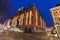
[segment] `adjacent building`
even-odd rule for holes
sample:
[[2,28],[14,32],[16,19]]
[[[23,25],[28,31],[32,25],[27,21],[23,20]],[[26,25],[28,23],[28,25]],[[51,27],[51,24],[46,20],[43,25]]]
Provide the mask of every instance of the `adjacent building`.
[[11,27],[10,22],[11,24],[11,19],[8,19],[4,22],[3,27],[4,28],[10,28]]
[[60,6],[56,6],[58,7],[55,7],[51,9],[50,10],[52,14],[53,19],[55,24],[60,24]]
[[[51,11],[54,23],[54,27],[55,27],[58,34],[59,35],[60,31],[59,32],[60,28],[60,5],[58,5],[55,7],[50,9],[50,11]],[[59,37],[59,36],[58,36],[58,37]]]

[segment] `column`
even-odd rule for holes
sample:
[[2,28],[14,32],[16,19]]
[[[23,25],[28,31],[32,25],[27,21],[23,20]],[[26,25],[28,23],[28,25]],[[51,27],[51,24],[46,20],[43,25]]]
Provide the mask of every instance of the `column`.
[[36,13],[36,24],[38,27],[38,19],[37,10]]
[[28,13],[27,11],[26,18],[26,25],[28,25]]
[[31,22],[32,15],[32,11],[30,11],[29,22],[30,25],[32,21]]
[[21,19],[22,23],[21,23],[23,26],[23,20],[24,14],[22,14],[22,21]]
[[42,19],[40,15],[40,26],[42,29]]

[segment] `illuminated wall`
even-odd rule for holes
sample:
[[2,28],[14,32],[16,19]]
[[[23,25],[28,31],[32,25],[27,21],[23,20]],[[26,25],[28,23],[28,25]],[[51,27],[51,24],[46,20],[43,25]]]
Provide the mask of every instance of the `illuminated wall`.
[[59,24],[60,22],[60,6],[56,6],[58,7],[51,8],[50,10],[52,14],[53,19],[55,24]]
[[14,16],[16,17],[13,17],[12,21],[11,26],[16,26],[17,24],[17,20],[19,16]]

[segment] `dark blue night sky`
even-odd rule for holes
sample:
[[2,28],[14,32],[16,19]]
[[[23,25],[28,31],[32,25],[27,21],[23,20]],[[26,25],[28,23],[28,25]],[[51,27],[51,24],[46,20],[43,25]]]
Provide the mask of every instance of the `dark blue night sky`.
[[[20,7],[24,7],[24,8],[27,8],[29,4],[29,5],[35,3],[38,9],[42,13],[42,15],[44,18],[46,22],[46,24],[47,26],[53,25],[54,23],[53,23],[52,17],[51,17],[51,14],[49,9],[55,7],[57,4],[60,4],[60,0],[2,0],[0,1],[0,6],[3,7],[2,5],[4,5],[5,6],[5,10],[3,10],[3,15],[4,17],[3,18],[0,18],[0,22],[4,22],[7,19],[13,17],[13,15],[15,15]],[[0,8],[0,11],[2,11],[2,9]],[[1,4],[3,4],[1,5]]]

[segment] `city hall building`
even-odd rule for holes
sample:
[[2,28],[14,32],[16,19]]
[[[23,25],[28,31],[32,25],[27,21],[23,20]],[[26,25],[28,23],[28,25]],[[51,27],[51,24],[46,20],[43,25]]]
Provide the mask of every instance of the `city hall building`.
[[24,28],[24,32],[25,30],[33,32],[39,31],[39,29],[41,29],[45,30],[46,26],[46,24],[44,18],[38,10],[36,6],[34,5],[30,5],[27,9],[23,8],[23,7],[18,10],[17,16],[14,17],[12,21],[12,25],[14,25],[14,24],[20,27],[21,29],[21,27]]

